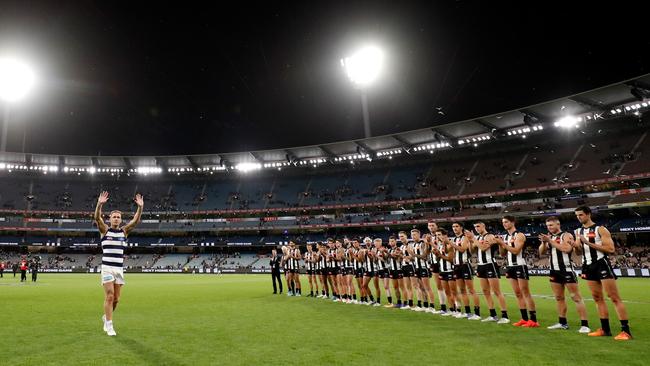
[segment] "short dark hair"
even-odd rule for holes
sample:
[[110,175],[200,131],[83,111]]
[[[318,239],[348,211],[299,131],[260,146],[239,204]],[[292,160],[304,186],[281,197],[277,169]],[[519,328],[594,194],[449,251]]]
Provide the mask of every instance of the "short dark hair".
[[453,222],[452,221],[452,226],[455,224],[460,225],[458,226],[464,227],[464,226],[463,222],[457,221]]
[[399,231],[398,234],[399,235],[403,234],[406,235],[408,234],[404,231]]
[[420,230],[416,228],[414,228],[409,231],[413,232],[417,232],[420,233]]
[[587,206],[579,206],[573,211],[578,212],[576,211],[581,211],[586,214],[590,214],[589,215],[592,213],[591,209]]
[[548,222],[555,221],[559,222],[559,218],[555,216],[551,216],[549,217],[544,221]]
[[476,221],[475,220],[474,225],[478,224],[482,224],[485,225],[485,223],[481,220],[477,220],[479,221]]
[[397,239],[394,235],[390,235],[392,236],[389,236],[389,240],[397,240]]
[[504,219],[514,223],[516,222],[515,217],[512,215],[506,215],[501,218]]
[[334,239],[332,238],[327,238],[327,242],[334,242]]
[[448,235],[447,229],[446,231],[444,228],[438,228],[440,229],[436,230],[436,232],[440,232],[443,235]]

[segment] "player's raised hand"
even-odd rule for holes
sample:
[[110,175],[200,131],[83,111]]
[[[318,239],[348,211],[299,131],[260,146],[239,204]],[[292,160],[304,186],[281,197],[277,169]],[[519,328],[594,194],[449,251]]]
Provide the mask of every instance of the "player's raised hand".
[[464,234],[468,239],[473,240],[475,236],[473,232],[468,230],[464,230]]
[[550,236],[547,234],[540,233],[538,236],[539,240],[543,242],[548,242],[550,240]]
[[136,193],[134,200],[139,207],[143,207],[144,203],[142,195],[138,193],[137,195]]
[[109,195],[107,191],[102,191],[99,196],[98,199],[98,203],[103,205],[104,204],[108,201]]

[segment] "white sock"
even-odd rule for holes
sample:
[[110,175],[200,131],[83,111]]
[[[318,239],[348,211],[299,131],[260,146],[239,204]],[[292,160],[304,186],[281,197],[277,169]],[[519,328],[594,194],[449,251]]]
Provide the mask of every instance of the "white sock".
[[113,321],[111,320],[107,320],[106,323],[107,326],[110,327],[113,325]]

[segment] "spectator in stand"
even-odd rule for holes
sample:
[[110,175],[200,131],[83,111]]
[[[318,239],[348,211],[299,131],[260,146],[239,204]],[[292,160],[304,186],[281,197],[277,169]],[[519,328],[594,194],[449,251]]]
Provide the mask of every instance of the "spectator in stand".
[[3,278],[4,268],[5,270],[5,264],[4,262],[0,262],[0,278]]

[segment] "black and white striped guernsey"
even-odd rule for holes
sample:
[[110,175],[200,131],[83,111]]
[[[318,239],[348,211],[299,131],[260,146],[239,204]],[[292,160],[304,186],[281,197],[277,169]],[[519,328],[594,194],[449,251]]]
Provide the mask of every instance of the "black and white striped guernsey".
[[352,251],[353,261],[353,265],[356,271],[363,268],[363,262],[358,259],[358,254],[360,250],[361,249],[356,248],[353,248]]
[[[457,249],[456,250],[454,258],[454,265],[459,266],[460,266],[468,262],[468,249],[463,252]],[[453,240],[455,245],[461,247],[462,245],[463,240],[464,236],[460,235],[462,236],[455,236]]]
[[336,250],[334,249],[328,249],[327,267],[330,268],[334,268],[337,266],[336,263]]
[[[449,272],[453,271],[453,263],[443,258],[440,258],[439,263],[441,273],[442,272]],[[447,256],[448,254],[447,245],[443,244],[442,244],[439,250],[443,255]]]
[[[495,258],[497,250],[498,250],[496,245],[492,244],[488,249],[483,251],[479,246],[477,256],[477,261],[479,265],[490,264],[495,263]],[[488,232],[484,235],[478,235],[475,239],[482,245],[485,241],[485,237],[490,234]]]
[[431,248],[428,249],[430,250],[427,261],[431,267],[433,267],[438,265],[438,259],[439,258],[434,255],[433,250],[434,248],[438,248],[439,250],[440,244],[437,240],[433,240],[433,243]]
[[[517,254],[507,251],[507,266],[514,266],[527,265],[523,257],[523,247],[522,250]],[[519,233],[518,231],[514,231],[512,234],[506,233],[503,237],[504,242],[509,246],[513,248],[515,247],[515,241],[516,237]]]
[[422,269],[427,268],[425,259],[419,258],[417,257],[419,256],[423,256],[425,252],[424,251],[424,242],[420,240],[421,241],[415,242],[413,244],[413,248],[415,256],[413,260],[413,264],[415,269]]
[[400,248],[402,252],[402,261],[401,265],[404,266],[411,265],[411,259],[410,259],[405,258],[409,255],[407,250],[410,244],[411,243],[403,244],[405,243],[401,243]]
[[[571,253],[566,253],[559,250],[550,244],[546,244],[550,251],[550,255],[549,257],[551,270],[566,272],[573,272],[573,264],[571,258]],[[562,237],[565,233],[561,232],[555,235],[549,233],[551,236],[550,240],[561,245]]]
[[399,259],[393,257],[393,255],[397,253],[398,248],[396,247],[391,247],[388,252],[390,256],[388,261],[390,269],[394,271],[401,270],[401,260],[397,260]]
[[380,257],[380,254],[379,256],[380,251],[378,249],[376,253],[377,254],[376,261],[376,269],[380,271],[388,269],[387,260],[384,256],[385,255],[387,255],[386,252],[382,252]]
[[369,255],[370,251],[371,250],[367,250],[365,256],[365,270],[369,272],[374,272],[375,270],[375,262],[373,258]]
[[123,268],[124,254],[124,250],[127,245],[127,236],[123,229],[115,229],[109,228],[105,235],[101,238],[102,256],[102,266],[114,268]]
[[[581,236],[588,240],[591,244],[602,245],[602,240],[599,233],[599,225],[593,225],[587,228],[583,227],[575,230],[576,237],[579,241],[579,236]],[[608,258],[605,253],[589,246],[589,245],[582,243],[583,249],[583,265],[590,265],[595,262],[599,260],[604,258]]]
[[315,263],[312,262],[313,254],[313,253],[308,251],[308,252],[305,253],[303,258],[304,258],[307,269],[308,270],[312,271],[315,270]]

